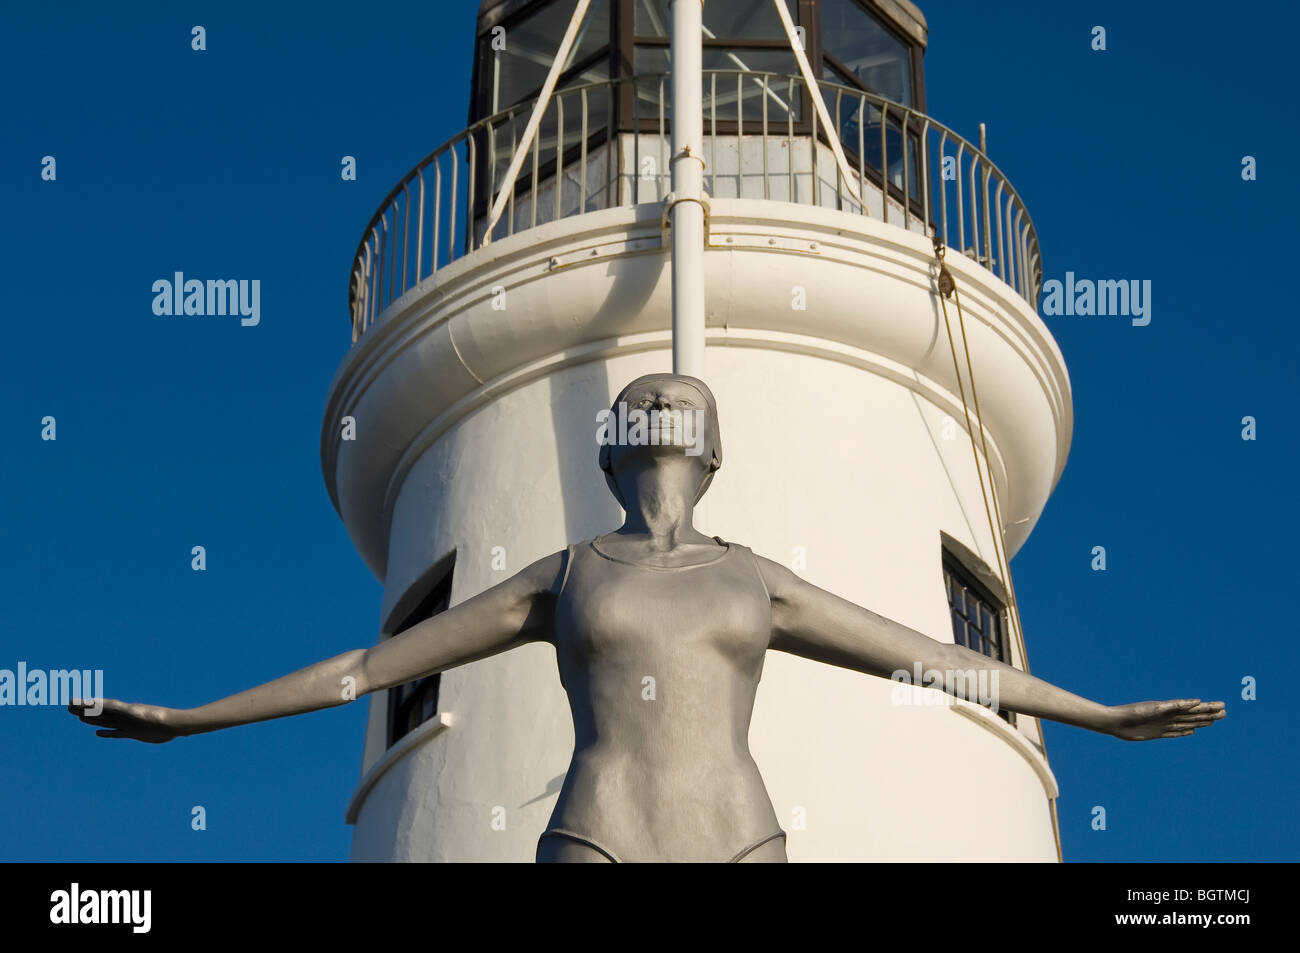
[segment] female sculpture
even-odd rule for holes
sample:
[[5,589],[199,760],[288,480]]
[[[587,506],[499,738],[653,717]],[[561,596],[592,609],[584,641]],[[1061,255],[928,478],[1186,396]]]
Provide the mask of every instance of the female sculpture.
[[[694,378],[662,374],[638,378],[614,402],[657,416],[657,442],[602,444],[599,463],[627,515],[621,529],[545,557],[500,584],[367,650],[355,650],[205,706],[182,710],[105,700],[99,715],[76,703],[69,708],[104,736],[153,742],[320,709],[538,640],[553,643],[575,726],[575,751],[550,822],[538,845],[538,860],[567,862],[651,860],[785,861],[784,836],[748,747],[750,719],[766,650],[773,649],[882,677],[919,666],[943,672],[985,670],[998,675],[1001,707],[1133,740],[1185,736],[1225,715],[1223,703],[1186,699],[1108,707],[1075,695],[966,648],[936,640],[837,597],[738,544],[704,536],[693,527],[693,510],[722,461],[715,402],[706,384]],[[687,447],[675,410],[703,419],[702,447]],[[642,695],[647,677],[656,685],[652,701]]]

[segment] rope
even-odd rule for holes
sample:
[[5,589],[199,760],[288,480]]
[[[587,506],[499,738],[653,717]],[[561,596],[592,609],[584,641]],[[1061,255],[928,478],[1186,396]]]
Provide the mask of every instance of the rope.
[[[1005,547],[1005,531],[987,444],[987,438],[979,402],[963,312],[955,282],[944,260],[946,248],[943,238],[936,233],[933,242],[939,270],[938,279],[939,296],[964,415],[980,485],[982,498],[998,564],[998,571],[1008,597],[1008,614],[1025,674],[1031,674],[1019,608]],[[954,338],[946,303],[948,296],[954,299],[958,316],[972,398],[983,451],[983,464],[975,442],[975,433],[957,356]],[[1049,800],[1058,860],[1063,861],[1058,817],[1055,799]],[[1045,740],[1040,719],[1034,718],[1040,745],[1045,753]],[[988,485],[986,490],[984,475],[986,467],[988,471]]]

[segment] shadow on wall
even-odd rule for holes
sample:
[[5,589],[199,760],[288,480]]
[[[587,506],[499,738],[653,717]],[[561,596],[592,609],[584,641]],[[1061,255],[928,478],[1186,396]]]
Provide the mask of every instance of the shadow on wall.
[[[605,358],[596,355],[589,363],[574,366],[551,378],[552,421],[555,435],[566,544],[607,532],[621,524],[622,510],[608,491],[598,465],[597,412],[607,408],[627,381],[611,381]],[[605,266],[614,279],[604,303],[587,319],[593,328],[606,330],[608,338],[645,329],[638,322],[660,278],[661,272],[646,273],[646,269],[627,267],[627,263],[611,262]],[[589,346],[563,352],[567,360],[590,352]]]

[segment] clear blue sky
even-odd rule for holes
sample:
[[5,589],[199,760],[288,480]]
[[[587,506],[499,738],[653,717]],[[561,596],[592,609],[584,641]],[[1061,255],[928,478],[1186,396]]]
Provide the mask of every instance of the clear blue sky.
[[[0,16],[0,88],[4,89],[0,182],[5,373],[0,376],[4,558],[0,587],[0,668],[104,668],[107,695],[179,706],[199,704],[373,640],[381,590],[354,552],[325,494],[317,453],[326,388],[350,341],[345,299],[351,252],[377,203],[414,162],[465,124],[475,3],[371,3],[282,7],[270,3],[6,4]],[[1046,276],[1151,279],[1153,322],[1140,329],[1119,318],[1049,317],[1073,377],[1076,427],[1070,463],[1033,536],[1013,563],[1034,673],[1106,703],[1191,695],[1228,701],[1229,718],[1191,738],[1138,745],[1048,724],[1067,860],[1299,859],[1297,734],[1288,696],[1298,664],[1295,613],[1297,320],[1294,305],[1296,9],[1283,3],[1251,5],[1246,16],[1214,3],[1028,2],[987,5],[932,0],[926,70],[929,113],[972,138],[988,122],[990,151],[1024,196],[1043,241]],[[158,746],[103,741],[58,708],[0,708],[0,859],[345,859],[351,834],[341,816],[358,774],[365,707],[358,705]],[[180,269],[193,277],[260,277],[262,324],[153,315],[151,283]],[[340,181],[340,156],[358,157],[359,181]],[[190,571],[190,547],[207,546],[208,572]],[[190,51],[192,25],[207,27],[208,51]],[[57,182],[40,181],[41,156],[57,157]],[[1092,546],[1106,546],[1109,570],[1090,571]],[[1259,181],[1241,181],[1242,156],[1257,157]],[[191,806],[206,806],[208,831],[190,830]],[[57,442],[40,441],[40,419],[57,417]],[[1090,29],[1106,26],[1108,50],[1090,50]],[[1258,701],[1239,699],[1245,675],[1258,678]],[[1258,418],[1257,441],[1240,439],[1242,416]],[[1107,808],[1108,830],[1090,830],[1092,806]]]

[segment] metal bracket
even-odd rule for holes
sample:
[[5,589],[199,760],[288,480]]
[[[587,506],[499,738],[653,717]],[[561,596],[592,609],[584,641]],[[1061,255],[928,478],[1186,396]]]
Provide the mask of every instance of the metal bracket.
[[671,192],[663,199],[661,217],[661,232],[666,235],[671,227],[671,212],[674,206],[680,203],[691,202],[699,203],[703,209],[704,221],[704,239],[707,247],[709,239],[711,210],[708,193],[701,193],[701,197],[681,197]]

